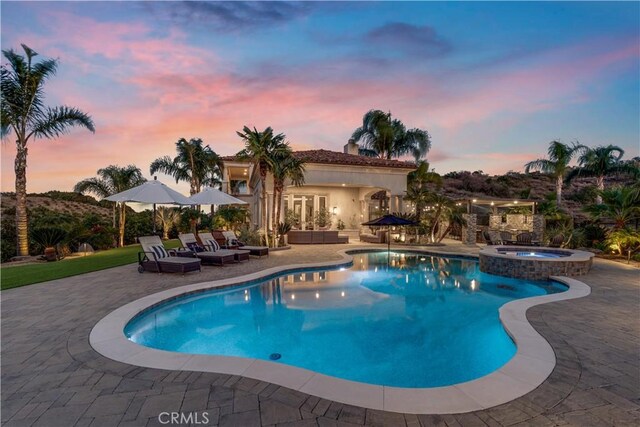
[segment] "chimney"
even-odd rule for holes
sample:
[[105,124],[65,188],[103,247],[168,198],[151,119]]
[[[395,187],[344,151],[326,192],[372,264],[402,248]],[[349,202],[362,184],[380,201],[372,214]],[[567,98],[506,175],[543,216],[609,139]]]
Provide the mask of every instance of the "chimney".
[[344,153],[349,154],[358,155],[359,153],[359,144],[355,143],[354,139],[349,139],[348,143],[344,146]]

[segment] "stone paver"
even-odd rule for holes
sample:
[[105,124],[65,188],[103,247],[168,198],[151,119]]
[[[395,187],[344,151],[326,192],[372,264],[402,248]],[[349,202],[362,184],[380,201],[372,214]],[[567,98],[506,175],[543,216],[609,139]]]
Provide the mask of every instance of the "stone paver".
[[[141,426],[164,425],[157,420],[160,412],[208,413],[209,426],[357,426],[449,426],[640,425],[640,322],[638,316],[640,301],[640,270],[622,265],[597,259],[590,274],[579,278],[593,287],[590,297],[533,307],[527,314],[531,323],[551,344],[556,354],[557,364],[551,376],[538,388],[525,396],[500,406],[468,414],[419,415],[399,414],[365,409],[322,399],[262,381],[223,374],[172,371],[142,368],[110,360],[93,351],[88,341],[88,334],[97,321],[116,308],[148,294],[188,284],[236,276],[284,264],[307,263],[337,259],[336,251],[354,245],[296,246],[293,250],[273,253],[268,257],[229,267],[206,267],[202,273],[179,275],[137,274],[135,264],[2,292],[2,348],[1,355],[2,426]],[[450,241],[443,250],[460,253],[477,253],[478,249]]]

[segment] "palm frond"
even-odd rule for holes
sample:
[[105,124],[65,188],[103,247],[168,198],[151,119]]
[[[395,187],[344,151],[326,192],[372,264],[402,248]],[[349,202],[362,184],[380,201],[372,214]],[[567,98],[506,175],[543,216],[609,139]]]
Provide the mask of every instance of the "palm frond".
[[90,193],[95,195],[101,198],[107,197],[115,193],[112,187],[105,181],[101,179],[95,178],[88,178],[77,183],[74,187],[73,191],[79,193],[83,194]]
[[538,159],[533,161],[532,161],[525,164],[525,173],[529,173],[532,171],[539,171],[543,173],[553,173],[555,167],[555,163],[553,161],[545,159]]
[[64,106],[60,106],[52,108],[48,108],[44,115],[38,118],[33,127],[31,134],[37,137],[53,138],[69,132],[70,128],[76,126],[81,126],[95,133],[95,129],[93,121],[90,116],[76,108]]
[[366,148],[359,148],[358,150],[358,154],[362,156],[373,157],[378,157],[378,152],[374,150]]

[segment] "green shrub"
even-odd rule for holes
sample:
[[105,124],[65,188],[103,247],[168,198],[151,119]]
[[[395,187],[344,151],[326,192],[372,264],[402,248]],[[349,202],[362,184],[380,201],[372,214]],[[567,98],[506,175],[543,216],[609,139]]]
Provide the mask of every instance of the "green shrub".
[[36,228],[32,228],[30,232],[31,241],[35,242],[38,248],[36,252],[40,253],[44,252],[44,249],[57,246],[60,244],[65,243],[69,233],[64,229],[59,227],[40,227]]
[[146,210],[142,212],[135,212],[127,213],[125,227],[124,239],[126,244],[132,244],[137,242],[137,238],[141,236],[153,235],[153,231],[152,210]]
[[598,189],[594,186],[585,186],[574,192],[566,195],[566,199],[574,201],[583,204],[590,204],[594,203],[597,195]]
[[606,242],[607,245],[610,250],[620,255],[626,255],[630,251],[634,253],[640,250],[640,232],[629,228],[622,228],[610,232],[607,237]]
[[327,209],[323,209],[323,210],[316,211],[313,220],[315,225],[322,228],[325,227],[330,227],[332,223],[332,216],[331,212]]
[[5,262],[17,254],[16,248],[16,244],[8,240],[4,236],[0,242],[0,262]]
[[249,217],[249,213],[248,209],[243,207],[229,206],[220,206],[216,212],[214,218],[214,226],[217,222],[222,224],[222,226],[227,227],[234,230],[247,221]]
[[301,218],[299,214],[295,213],[295,211],[291,209],[287,209],[285,213],[285,222],[291,224],[293,228],[299,229],[300,227],[300,222]]
[[263,245],[263,240],[259,232],[255,230],[251,230],[248,225],[243,225],[237,230],[237,234],[238,240],[248,245]]
[[291,224],[290,224],[286,222],[281,222],[278,224],[278,228],[277,230],[279,238],[278,241],[279,245],[284,245],[284,237],[292,228]]
[[604,241],[607,237],[607,229],[597,224],[588,224],[580,228],[584,229],[585,236],[586,242],[587,240],[586,246],[591,247],[599,242]]

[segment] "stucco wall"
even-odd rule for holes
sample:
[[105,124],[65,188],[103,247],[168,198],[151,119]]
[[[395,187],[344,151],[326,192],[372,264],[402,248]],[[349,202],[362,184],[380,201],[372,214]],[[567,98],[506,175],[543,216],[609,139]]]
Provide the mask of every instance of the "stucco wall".
[[386,189],[393,194],[403,195],[406,189],[406,180],[407,174],[412,170],[397,168],[375,168],[340,165],[332,165],[306,164],[305,179],[306,185],[313,186],[313,185],[334,184],[339,186],[344,183],[353,187],[373,187]]
[[351,228],[351,223],[355,221],[356,228],[360,221],[360,203],[358,198],[359,192],[359,188],[348,188],[321,186],[305,186],[301,187],[291,187],[287,188],[285,194],[304,195],[318,195],[327,197],[327,208],[333,213],[333,207],[337,207],[337,214],[332,217],[332,229],[336,229],[338,219],[342,219],[347,228]]

